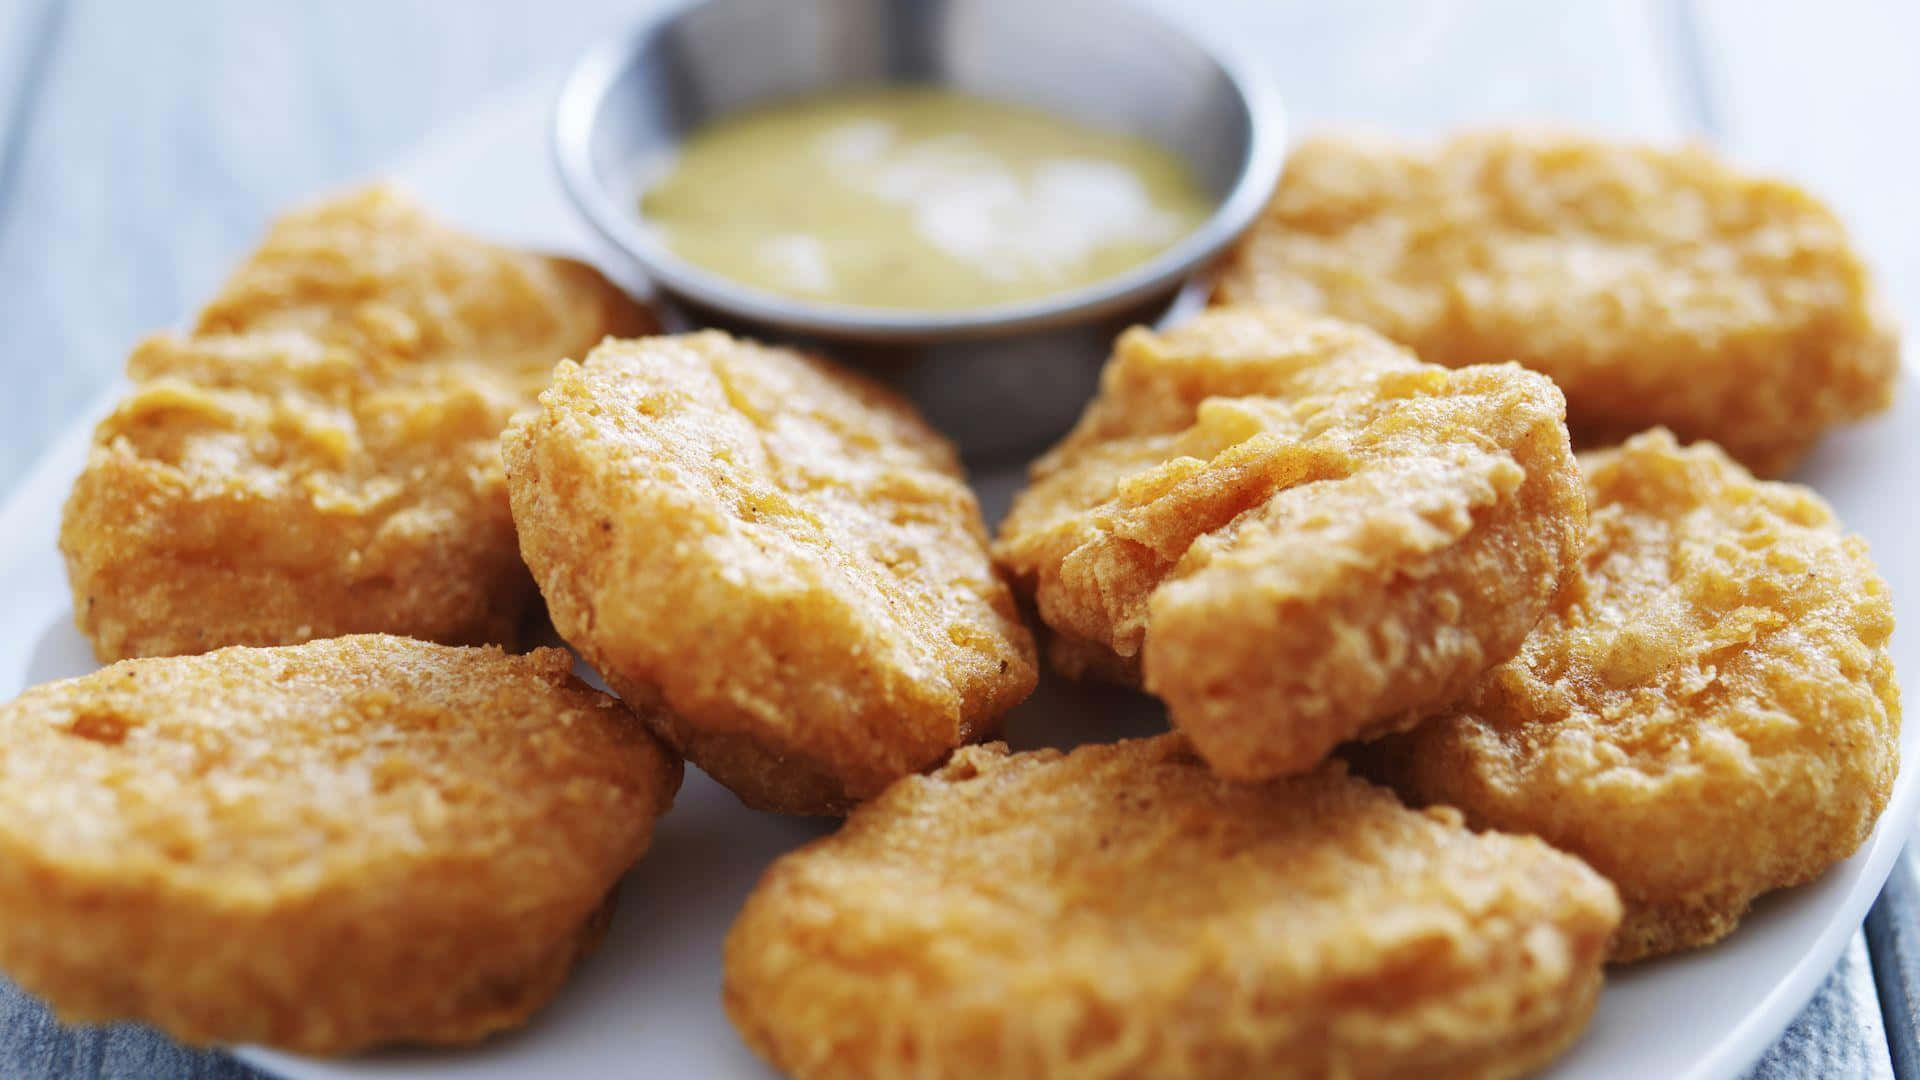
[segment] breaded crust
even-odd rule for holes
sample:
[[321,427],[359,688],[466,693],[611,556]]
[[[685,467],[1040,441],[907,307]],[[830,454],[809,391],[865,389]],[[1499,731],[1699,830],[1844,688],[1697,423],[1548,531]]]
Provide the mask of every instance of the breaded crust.
[[627,699],[662,706],[651,715],[665,738],[753,807],[797,813],[839,813],[902,775],[937,764],[953,747],[992,733],[1001,714],[1031,692],[1037,678],[1033,643],[988,556],[980,512],[951,448],[900,397],[819,359],[710,333],[605,343],[582,364],[562,363],[537,412],[518,418],[502,439],[520,544],[559,631]]
[[1886,804],[1898,765],[1899,702],[1888,645],[1893,626],[1890,594],[1860,539],[1842,534],[1825,504],[1806,487],[1757,481],[1709,443],[1681,449],[1670,434],[1657,430],[1583,459],[1592,489],[1592,537],[1583,568],[1514,659],[1492,671],[1458,708],[1358,754],[1362,767],[1419,802],[1456,805],[1477,826],[1532,834],[1585,859],[1619,886],[1627,912],[1611,958],[1622,962],[1711,943],[1731,931],[1759,893],[1810,880],[1858,848]]
[[1581,863],[1534,840],[1466,831],[1455,811],[1415,812],[1332,761],[1307,774],[1254,786],[1216,779],[1177,736],[1009,756],[1003,746],[963,748],[936,774],[906,778],[851,815],[842,830],[774,863],[727,937],[724,1003],[753,1050],[798,1080],[840,1077],[1508,1077],[1544,1064],[1576,1039],[1596,1003],[1606,942],[1620,914],[1613,888]]
[[1563,421],[1561,396],[1547,379],[1509,364],[1449,370],[1422,362],[1364,328],[1276,309],[1219,308],[1164,334],[1135,329],[1121,337],[1095,400],[1071,435],[1036,463],[1001,530],[994,551],[1057,635],[1052,654],[1062,670],[1134,679],[1167,702],[1174,722],[1223,777],[1254,780],[1307,770],[1344,740],[1395,730],[1462,693],[1482,671],[1512,654],[1574,564],[1585,525],[1584,496]]
[[79,626],[104,662],[130,656],[194,653],[231,644],[274,645],[355,632],[390,632],[453,643],[512,642],[535,593],[515,546],[496,440],[511,413],[530,407],[557,359],[582,352],[606,335],[650,329],[651,318],[592,270],[580,264],[502,250],[437,224],[392,190],[374,189],[340,197],[285,216],[206,308],[190,335],[161,334],[136,348],[127,368],[136,388],[97,429],[89,460],[66,505],[61,537]]
[[1666,425],[1687,439],[1713,439],[1762,475],[1785,472],[1827,429],[1886,409],[1897,377],[1897,333],[1839,219],[1819,201],[1787,183],[1742,175],[1700,149],[1664,150],[1551,132],[1486,132],[1459,136],[1429,147],[1322,137],[1297,147],[1267,213],[1232,254],[1217,287],[1219,303],[1279,303],[1357,321],[1411,347],[1423,360],[1452,366],[1513,360],[1551,376],[1564,391],[1575,439],[1591,445],[1617,441],[1650,426]]
[[552,996],[578,957],[599,939],[615,882],[642,853],[679,783],[680,765],[623,706],[574,679],[564,649],[509,656],[494,648],[450,648],[391,636],[356,636],[275,648],[225,648],[202,656],[136,660],[30,690],[0,710],[0,969],[71,1021],[141,1020],[191,1044],[262,1043],[311,1054],[337,1054],[388,1043],[463,1043],[521,1023]]

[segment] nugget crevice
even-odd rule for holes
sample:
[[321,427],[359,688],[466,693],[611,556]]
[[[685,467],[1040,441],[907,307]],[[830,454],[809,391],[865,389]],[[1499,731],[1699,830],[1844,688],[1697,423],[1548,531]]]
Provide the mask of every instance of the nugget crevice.
[[1072,434],[1036,463],[1002,528],[994,550],[1056,633],[1055,662],[1070,673],[1116,674],[1166,699],[1175,722],[1224,776],[1257,779],[1308,769],[1342,740],[1396,729],[1464,691],[1485,668],[1512,655],[1577,558],[1586,511],[1557,392],[1546,378],[1506,364],[1451,370],[1426,364],[1363,328],[1275,309],[1219,308],[1164,334],[1137,329],[1121,337],[1095,399]]
[[1594,513],[1583,568],[1513,659],[1490,672],[1460,704],[1411,731],[1355,753],[1363,768],[1420,802],[1457,805],[1476,826],[1530,833],[1585,859],[1619,886],[1627,911],[1612,957],[1624,961],[1711,943],[1731,931],[1758,894],[1810,880],[1857,849],[1886,805],[1898,766],[1899,700],[1888,646],[1893,625],[1891,597],[1860,539],[1842,533],[1825,503],[1803,486],[1758,481],[1709,443],[1682,447],[1663,430],[1584,457]]

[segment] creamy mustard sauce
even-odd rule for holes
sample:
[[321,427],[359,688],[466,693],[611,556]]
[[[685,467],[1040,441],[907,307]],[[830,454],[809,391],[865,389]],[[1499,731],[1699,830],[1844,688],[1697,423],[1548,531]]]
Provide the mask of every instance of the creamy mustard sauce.
[[677,256],[733,280],[786,296],[857,306],[947,311],[1030,300],[1100,281],[1150,259],[1200,224],[1212,206],[1183,161],[1147,140],[1095,130],[1041,111],[932,88],[882,87],[795,100],[732,114],[693,134],[641,195],[640,214]]

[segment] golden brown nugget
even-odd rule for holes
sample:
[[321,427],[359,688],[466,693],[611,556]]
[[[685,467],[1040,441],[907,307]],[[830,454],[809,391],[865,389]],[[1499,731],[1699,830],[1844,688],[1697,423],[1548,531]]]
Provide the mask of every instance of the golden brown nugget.
[[362,631],[392,632],[453,643],[512,642],[535,593],[516,548],[496,441],[511,413],[531,406],[557,359],[584,351],[607,334],[636,332],[652,325],[643,312],[590,269],[576,263],[506,251],[436,224],[403,196],[375,188],[294,212],[274,226],[261,249],[240,267],[186,336],[162,334],[140,345],[127,366],[136,388],[98,428],[87,465],[68,502],[61,535],[79,624],[101,658],[194,653],[229,644],[273,645]]
[[1514,659],[1491,672],[1458,708],[1362,753],[1363,766],[1417,801],[1456,805],[1475,826],[1533,834],[1586,860],[1617,884],[1627,909],[1611,958],[1626,961],[1711,943],[1730,932],[1759,893],[1810,880],[1858,848],[1886,804],[1898,765],[1899,705],[1888,644],[1893,627],[1890,594],[1859,539],[1842,534],[1827,507],[1803,486],[1758,482],[1709,443],[1682,448],[1662,430],[1584,459],[1592,490],[1592,540],[1584,566]]
[[376,635],[118,663],[88,676],[33,688],[0,710],[0,969],[70,1021],[142,1020],[192,1044],[261,1043],[321,1055],[392,1043],[464,1043],[519,1024],[551,998],[578,957],[597,942],[617,879],[644,851],[680,780],[679,764],[622,705],[572,678],[566,651],[546,648],[523,656]]
[[752,807],[796,813],[835,813],[995,729],[1000,715],[1031,692],[1037,678],[1033,644],[989,558],[980,512],[950,446],[894,394],[815,358],[710,333],[605,343],[582,364],[562,363],[537,412],[519,418],[502,438],[520,543],[558,629],[626,699],[662,707],[650,714],[665,738]]
[[1462,693],[1484,669],[1512,655],[1577,559],[1585,524],[1584,493],[1569,446],[1559,393],[1546,378],[1508,365],[1448,369],[1426,364],[1362,327],[1280,310],[1219,308],[1165,334],[1136,329],[1121,337],[1094,402],[1070,436],[1037,462],[1001,529],[995,552],[1057,635],[1051,652],[1062,670],[1139,682],[1167,702],[1174,722],[1222,776],[1252,781],[1309,769],[1343,740],[1393,731]]
[[1412,348],[1425,360],[1454,366],[1512,359],[1551,376],[1565,392],[1573,432],[1584,443],[1612,442],[1659,424],[1689,439],[1713,439],[1763,475],[1786,471],[1828,428],[1886,409],[1897,374],[1897,336],[1842,225],[1827,207],[1791,184],[1742,175],[1700,149],[1663,150],[1565,134],[1490,132],[1463,135],[1428,148],[1323,136],[1297,147],[1264,219],[1242,241],[1220,278],[1216,300],[1287,304],[1361,322]]
[[756,1053],[799,1080],[845,1077],[1497,1077],[1521,1074],[1559,1055],[1583,1030],[1600,991],[1606,943],[1621,911],[1612,887],[1583,864],[1532,839],[1468,832],[1452,810],[1410,811],[1385,790],[1348,776],[1338,761],[1289,779],[1248,786],[1216,779],[1177,736],[1009,756],[1003,746],[965,748],[935,775],[906,778],[850,816],[842,831],[776,861],[748,901],[726,941],[724,1002],[736,1026]]

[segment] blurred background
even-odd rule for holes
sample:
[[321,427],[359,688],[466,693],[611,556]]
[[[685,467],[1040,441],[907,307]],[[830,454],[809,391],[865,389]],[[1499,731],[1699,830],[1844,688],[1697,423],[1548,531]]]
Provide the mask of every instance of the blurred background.
[[[656,6],[645,0],[335,0],[326,4],[279,0],[0,0],[0,375],[0,494],[10,492],[52,439],[94,411],[139,336],[187,317],[279,208],[365,177],[495,97],[532,79],[552,79],[582,48]],[[1297,133],[1339,127],[1421,134],[1504,120],[1548,120],[1661,140],[1704,139],[1742,165],[1799,179],[1833,204],[1853,227],[1899,312],[1920,312],[1920,212],[1913,207],[1920,153],[1912,118],[1920,100],[1920,3],[1855,1],[1635,0],[1312,3],[1296,0],[1160,0],[1271,65]],[[1883,904],[1865,939],[1858,939],[1824,994],[1762,1068],[1769,1075],[1889,1075],[1911,1060],[1915,1021],[1907,991],[1920,960],[1909,922]],[[181,1053],[137,1032],[67,1039],[35,1006],[0,986],[0,1076],[245,1076],[222,1058]],[[1898,897],[1915,893],[1910,859],[1889,886]]]
[[[10,390],[0,397],[0,491],[9,490],[46,444],[101,396],[139,335],[182,319],[204,298],[278,207],[377,172],[394,157],[505,89],[563,66],[584,46],[655,6],[647,0],[335,0],[326,4],[281,0],[0,0],[0,318]],[[1297,132],[1335,126],[1424,133],[1506,118],[1557,120],[1653,138],[1706,138],[1747,166],[1786,173],[1812,186],[1848,218],[1904,311],[1920,310],[1920,218],[1910,207],[1920,147],[1912,137],[1912,111],[1920,102],[1920,4],[1864,1],[1630,0],[1321,3],[1301,0],[1165,0],[1271,63]]]

